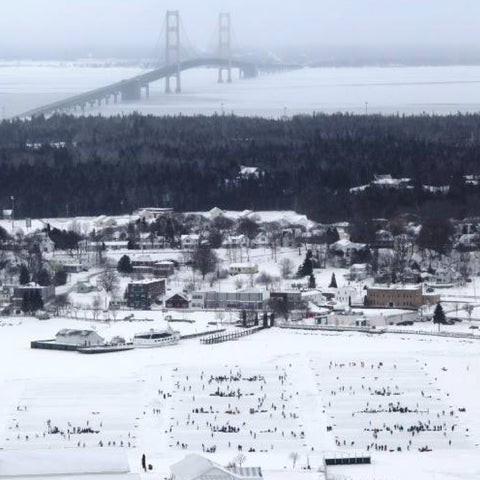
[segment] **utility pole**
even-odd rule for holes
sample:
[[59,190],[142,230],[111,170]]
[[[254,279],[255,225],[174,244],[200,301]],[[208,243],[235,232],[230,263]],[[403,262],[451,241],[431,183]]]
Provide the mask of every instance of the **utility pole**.
[[218,82],[223,83],[223,71],[226,70],[227,74],[227,82],[232,83],[232,63],[231,40],[231,20],[230,13],[219,13],[219,56],[222,60],[226,60],[226,66],[220,66],[218,74]]
[[12,224],[12,234],[14,231],[15,213],[15,198],[13,195],[11,196],[12,206],[11,216]]
[[166,76],[165,93],[171,93],[170,81],[172,76],[176,78],[176,93],[181,93],[180,64],[180,16],[178,10],[174,11],[166,11],[166,60],[167,66],[176,66],[175,74]]

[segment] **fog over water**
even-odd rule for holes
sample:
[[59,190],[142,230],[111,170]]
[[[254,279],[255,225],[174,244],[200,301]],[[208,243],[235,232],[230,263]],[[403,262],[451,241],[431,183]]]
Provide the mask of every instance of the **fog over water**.
[[235,82],[231,85],[217,85],[214,70],[202,69],[182,73],[183,94],[167,96],[163,94],[163,81],[151,85],[151,100],[91,109],[86,112],[110,114],[138,111],[156,114],[188,114],[221,112],[278,117],[284,114],[345,111],[360,113],[436,113],[477,112],[480,98],[480,31],[476,22],[480,15],[480,2],[471,0],[252,0],[5,0],[0,7],[0,105],[3,115],[10,117],[39,106],[146,72],[145,63],[161,62],[165,33],[164,20],[167,9],[180,10],[182,55],[195,56],[215,52],[218,42],[218,13],[230,11],[232,18],[232,47],[236,57],[299,63],[312,68]]
[[[311,68],[241,80],[235,75],[233,84],[217,84],[217,70],[205,68],[187,71],[182,74],[182,94],[165,95],[163,80],[152,84],[150,99],[139,102],[104,105],[85,110],[87,114],[126,114],[136,111],[154,115],[232,113],[243,115],[258,115],[277,118],[285,114],[324,112],[339,112],[400,114],[476,112],[480,110],[480,66],[440,66],[436,67],[365,67],[343,68]],[[0,66],[0,106],[4,107],[5,115],[9,117],[39,106],[142,73],[143,69],[136,67],[81,67],[77,65],[43,64],[15,64]]]

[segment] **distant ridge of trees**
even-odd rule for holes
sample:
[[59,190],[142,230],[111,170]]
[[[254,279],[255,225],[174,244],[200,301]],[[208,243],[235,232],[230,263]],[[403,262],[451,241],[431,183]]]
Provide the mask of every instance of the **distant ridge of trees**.
[[[299,116],[284,120],[228,116],[164,117],[135,115],[104,117],[77,117],[61,115],[24,121],[16,119],[0,123],[0,207],[9,209],[14,194],[17,217],[75,216],[122,213],[143,206],[170,206],[180,211],[209,209],[215,206],[239,210],[248,209],[263,210],[294,209],[318,221],[348,220],[352,218],[389,217],[406,212],[427,216],[429,212],[441,212],[444,216],[461,217],[477,214],[480,208],[480,185],[465,186],[463,175],[480,173],[480,115],[428,116],[362,116],[347,114]],[[361,195],[351,195],[348,188],[369,183],[375,173],[413,178],[414,187],[411,191],[370,190]],[[263,174],[249,177],[239,176],[240,165],[258,166]],[[450,185],[450,194],[426,192],[421,188],[425,185]]]

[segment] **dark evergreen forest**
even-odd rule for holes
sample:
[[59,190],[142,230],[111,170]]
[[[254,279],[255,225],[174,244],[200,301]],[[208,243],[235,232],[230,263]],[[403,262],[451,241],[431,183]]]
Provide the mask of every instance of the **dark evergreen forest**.
[[[300,116],[287,120],[275,120],[229,116],[197,117],[158,117],[137,115],[108,118],[57,115],[47,119],[40,117],[29,121],[13,120],[0,123],[0,207],[9,208],[11,195],[15,196],[16,215],[23,217],[112,214],[125,213],[144,206],[171,206],[179,211],[204,210],[217,206],[227,209],[294,209],[320,221],[346,220],[362,217],[389,217],[401,213],[462,217],[478,214],[480,207],[480,186],[465,186],[463,175],[480,173],[480,115],[432,116],[361,116],[338,114],[332,115]],[[414,188],[408,192],[371,190],[361,195],[351,195],[348,188],[370,182],[375,174],[390,174],[395,177],[412,177]],[[257,166],[264,172],[259,177],[239,178],[239,165]],[[450,192],[446,195],[422,191],[422,185],[450,185]]]

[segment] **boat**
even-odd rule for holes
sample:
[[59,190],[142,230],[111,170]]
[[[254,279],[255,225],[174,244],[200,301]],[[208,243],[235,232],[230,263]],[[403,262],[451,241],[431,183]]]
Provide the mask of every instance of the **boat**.
[[151,329],[147,332],[139,333],[134,335],[133,342],[134,348],[152,348],[159,347],[176,344],[180,341],[180,332],[174,331],[169,325],[168,328],[160,330]]

